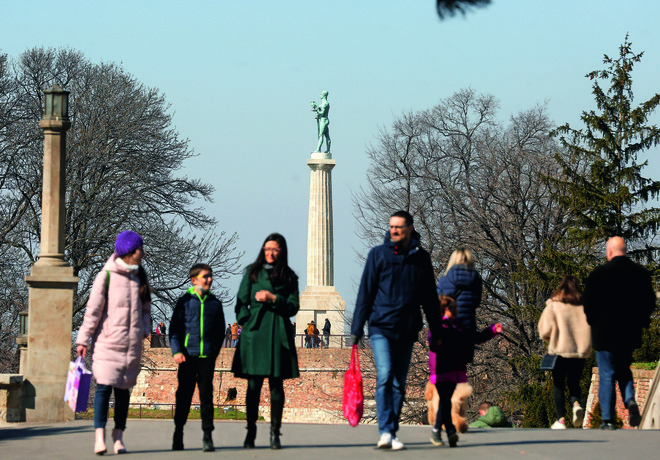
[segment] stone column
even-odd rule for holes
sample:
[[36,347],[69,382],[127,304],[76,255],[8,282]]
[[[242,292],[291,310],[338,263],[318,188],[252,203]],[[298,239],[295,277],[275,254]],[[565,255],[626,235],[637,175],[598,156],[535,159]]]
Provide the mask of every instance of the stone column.
[[27,422],[52,422],[72,420],[75,416],[63,400],[72,346],[71,342],[73,298],[74,290],[77,286],[78,278],[73,275],[73,269],[64,261],[65,224],[66,132],[71,125],[67,112],[67,93],[56,85],[46,92],[46,112],[40,123],[44,136],[43,193],[42,201],[41,244],[39,258],[25,279],[29,286],[29,307],[27,365],[23,400],[26,410]]
[[336,166],[336,161],[332,159],[316,159],[312,158],[306,162],[311,171],[310,176],[310,185],[307,252],[307,286],[334,286],[333,264],[334,260],[333,245],[333,220],[331,171]]
[[[332,202],[332,178],[331,173],[336,164],[335,160],[330,158],[330,154],[314,152],[307,162],[310,172],[310,188],[308,226],[307,257],[307,278],[305,290],[300,294],[300,310],[296,317],[297,334],[303,334],[309,322],[315,321],[318,329],[322,330],[326,317],[331,321],[331,333],[334,337],[330,341],[330,347],[339,347],[341,338],[344,332],[344,315],[345,303],[334,287],[333,209]],[[303,343],[299,338],[297,344],[299,346]]]

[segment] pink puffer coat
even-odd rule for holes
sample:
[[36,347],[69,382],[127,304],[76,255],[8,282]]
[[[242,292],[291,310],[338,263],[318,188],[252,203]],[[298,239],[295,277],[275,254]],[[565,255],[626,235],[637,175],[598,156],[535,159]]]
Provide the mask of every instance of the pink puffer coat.
[[[92,371],[97,383],[127,389],[135,385],[139,373],[143,339],[149,335],[151,303],[142,303],[139,296],[139,283],[137,272],[130,272],[116,263],[117,255],[113,254],[106,263],[103,270],[96,276],[87,305],[83,324],[78,333],[76,344],[88,346],[90,338],[92,339],[93,355]],[[106,270],[110,270],[110,280],[108,288],[108,304],[106,309]]]

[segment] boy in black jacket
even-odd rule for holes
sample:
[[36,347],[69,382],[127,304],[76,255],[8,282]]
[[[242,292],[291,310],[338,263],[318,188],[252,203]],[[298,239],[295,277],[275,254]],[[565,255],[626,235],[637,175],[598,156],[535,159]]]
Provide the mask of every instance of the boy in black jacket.
[[170,346],[174,360],[179,367],[177,375],[178,383],[176,394],[176,405],[174,418],[175,426],[172,450],[183,450],[183,428],[187,420],[196,383],[199,391],[203,436],[203,452],[214,452],[212,436],[213,427],[213,379],[216,359],[222,346],[225,319],[221,302],[210,291],[213,279],[211,267],[205,264],[196,264],[191,268],[189,273],[192,285],[184,295],[179,298],[173,313],[170,325]]

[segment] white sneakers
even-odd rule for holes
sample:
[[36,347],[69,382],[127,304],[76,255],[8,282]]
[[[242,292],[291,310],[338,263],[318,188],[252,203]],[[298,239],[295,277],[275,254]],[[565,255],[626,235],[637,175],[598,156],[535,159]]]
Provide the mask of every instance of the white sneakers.
[[392,437],[391,448],[393,450],[400,450],[404,448],[404,444],[396,437],[394,437],[393,439]]
[[556,421],[555,421],[551,427],[551,429],[566,429],[565,421],[563,417]]
[[384,433],[382,434],[381,434],[380,438],[377,444],[377,448],[383,449],[392,447],[392,437],[390,433]]
[[580,406],[578,402],[575,402],[573,408],[573,416],[572,420],[574,428],[582,428],[583,423],[584,419],[584,409]]
[[380,449],[385,449],[400,450],[404,448],[404,444],[396,437],[392,437],[391,433],[382,433],[376,447]]

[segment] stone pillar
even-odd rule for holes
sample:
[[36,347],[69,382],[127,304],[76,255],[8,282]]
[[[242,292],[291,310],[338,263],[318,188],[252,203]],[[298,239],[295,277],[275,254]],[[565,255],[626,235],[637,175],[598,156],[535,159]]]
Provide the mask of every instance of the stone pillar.
[[68,94],[56,85],[46,92],[46,112],[40,123],[44,136],[43,193],[42,201],[41,244],[39,258],[25,279],[29,286],[29,314],[27,360],[23,398],[27,422],[52,422],[73,420],[74,414],[63,400],[72,346],[71,340],[72,324],[73,296],[78,280],[73,274],[73,269],[64,261],[65,224],[66,132],[71,125],[67,115]]
[[331,325],[331,333],[334,337],[330,341],[330,347],[339,347],[341,338],[344,333],[344,315],[345,303],[335,289],[334,284],[333,210],[332,203],[332,178],[331,173],[336,164],[335,160],[330,158],[330,153],[313,152],[307,163],[310,170],[310,188],[308,226],[307,257],[307,280],[305,289],[300,296],[300,310],[296,317],[297,334],[304,334],[307,324],[314,320],[320,332],[327,317],[330,321]]
[[307,286],[334,286],[333,264],[334,260],[333,245],[333,219],[332,196],[332,183],[331,172],[337,162],[332,159],[318,159],[312,158],[306,162],[311,171],[310,176],[310,185],[307,252]]

